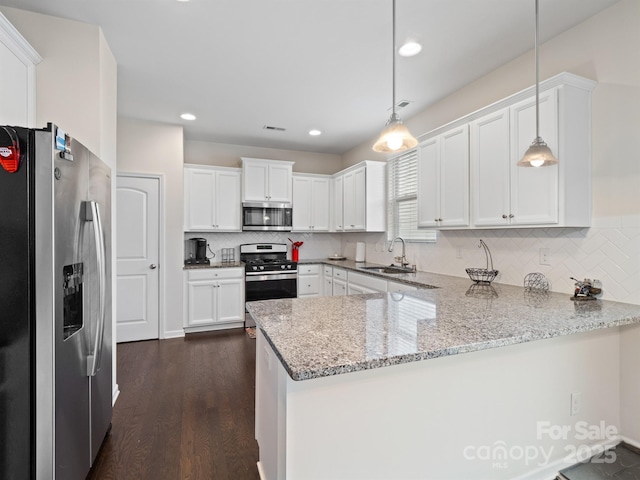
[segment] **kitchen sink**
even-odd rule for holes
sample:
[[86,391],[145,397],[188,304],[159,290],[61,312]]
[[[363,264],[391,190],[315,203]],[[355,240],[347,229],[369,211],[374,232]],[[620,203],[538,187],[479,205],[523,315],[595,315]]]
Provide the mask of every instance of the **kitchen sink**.
[[396,274],[415,273],[412,269],[403,267],[395,266],[371,266],[367,267],[360,267],[364,270],[380,273],[392,274]]

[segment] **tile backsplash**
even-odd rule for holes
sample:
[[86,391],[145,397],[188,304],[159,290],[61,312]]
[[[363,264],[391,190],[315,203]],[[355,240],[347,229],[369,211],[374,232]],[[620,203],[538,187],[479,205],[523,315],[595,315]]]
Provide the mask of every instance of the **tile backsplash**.
[[221,261],[221,248],[235,248],[235,259],[239,261],[239,245],[247,243],[285,243],[288,247],[288,258],[291,258],[291,246],[288,237],[295,241],[303,241],[304,245],[299,249],[299,259],[320,259],[341,251],[341,234],[329,233],[308,233],[286,232],[252,232],[230,233],[214,233],[186,232],[184,236],[185,242],[190,238],[198,237],[206,238],[216,257],[211,261]]
[[[486,267],[484,250],[479,247],[479,239],[483,239],[491,251],[494,266],[499,272],[496,282],[522,286],[526,274],[536,272],[544,274],[550,282],[553,291],[571,294],[575,283],[568,277],[599,279],[602,283],[603,299],[640,304],[640,215],[616,217],[596,218],[591,228],[543,228],[445,231],[438,232],[437,243],[407,243],[407,259],[420,270],[462,277],[466,277],[465,267]],[[320,259],[340,253],[351,259],[355,258],[356,243],[363,240],[366,244],[366,261],[386,265],[393,262],[393,255],[400,255],[401,245],[396,243],[393,254],[387,251],[388,244],[385,233],[314,233],[244,232],[240,233],[185,233],[185,240],[192,237],[206,237],[219,260],[221,248],[236,248],[236,260],[239,256],[238,246],[243,243],[275,242],[289,244],[288,238],[305,243],[300,250],[300,259]],[[548,249],[548,265],[540,265],[540,249]]]
[[[479,247],[479,239],[483,239],[491,251],[494,266],[499,272],[496,282],[522,286],[526,274],[533,272],[543,273],[550,282],[552,291],[573,293],[574,283],[569,277],[598,279],[602,282],[603,292],[602,298],[629,303],[640,304],[640,215],[612,218],[594,219],[592,228],[543,228],[445,231],[438,232],[437,243],[421,244],[413,243],[407,245],[407,257],[411,264],[416,264],[418,269],[438,273],[466,277],[465,267],[486,267],[484,250]],[[367,252],[367,261],[384,264],[391,263],[394,255],[399,255],[401,245],[397,243],[393,253],[388,253],[385,234],[366,234]],[[356,235],[350,233],[345,254],[352,257],[355,250]],[[549,265],[540,265],[540,249],[548,249]]]

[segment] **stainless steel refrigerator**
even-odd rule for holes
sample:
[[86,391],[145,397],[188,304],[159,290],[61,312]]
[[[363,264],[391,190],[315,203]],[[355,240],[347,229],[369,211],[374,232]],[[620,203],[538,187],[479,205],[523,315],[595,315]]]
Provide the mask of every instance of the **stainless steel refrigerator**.
[[112,341],[110,224],[111,216],[111,175],[109,167],[77,141],[50,123],[44,130],[0,126],[0,479],[72,480],[85,478],[111,425],[112,411]]

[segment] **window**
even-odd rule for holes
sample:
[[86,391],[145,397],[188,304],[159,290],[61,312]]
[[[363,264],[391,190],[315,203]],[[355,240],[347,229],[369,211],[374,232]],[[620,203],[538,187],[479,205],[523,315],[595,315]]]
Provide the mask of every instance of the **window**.
[[389,160],[387,167],[388,189],[388,240],[399,236],[407,241],[418,242],[436,242],[436,230],[418,229],[417,222],[417,183],[418,151],[415,149]]

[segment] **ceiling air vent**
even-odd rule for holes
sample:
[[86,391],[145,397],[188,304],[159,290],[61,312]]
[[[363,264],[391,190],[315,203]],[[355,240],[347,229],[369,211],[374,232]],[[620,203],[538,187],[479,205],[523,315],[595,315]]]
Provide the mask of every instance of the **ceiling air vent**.
[[396,104],[396,108],[399,109],[401,109],[409,105],[411,102],[407,100],[401,100]]
[[271,131],[279,131],[281,132],[286,131],[286,128],[273,126],[268,125],[264,125],[263,128],[263,129]]

